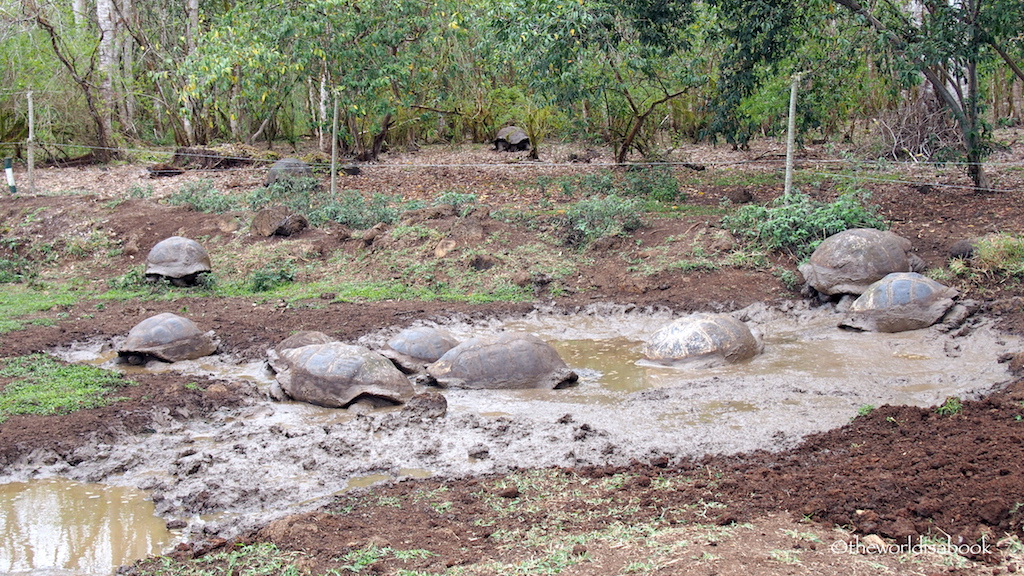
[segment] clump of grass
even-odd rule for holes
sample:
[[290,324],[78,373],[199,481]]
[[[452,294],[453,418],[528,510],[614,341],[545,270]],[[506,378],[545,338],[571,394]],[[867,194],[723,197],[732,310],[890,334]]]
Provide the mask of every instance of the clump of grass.
[[369,228],[381,222],[388,224],[395,223],[402,211],[411,207],[401,205],[397,199],[376,193],[368,199],[356,190],[345,190],[332,197],[315,178],[287,178],[252,192],[247,198],[247,203],[252,210],[258,210],[274,204],[284,205],[293,211],[305,215],[312,227],[321,226],[329,222],[336,222],[360,230]]
[[452,191],[447,191],[439,195],[432,204],[437,205],[447,204],[452,205],[459,216],[464,216],[471,212],[478,202],[478,198],[476,194],[468,193],[460,193]]
[[722,223],[735,235],[753,242],[767,249],[787,252],[799,257],[808,257],[824,239],[843,230],[854,228],[886,228],[886,222],[877,214],[876,207],[866,204],[868,193],[846,192],[831,204],[813,200],[807,195],[796,192],[776,198],[769,206],[750,205],[739,208],[733,214],[723,217]]
[[176,192],[167,198],[168,204],[187,206],[198,212],[211,213],[223,213],[237,208],[236,200],[230,196],[215,190],[212,179],[203,179],[198,181],[186,183]]
[[290,263],[284,262],[273,262],[251,273],[248,278],[247,283],[248,287],[251,291],[256,293],[269,291],[280,286],[293,282],[295,279],[295,272],[294,268]]
[[936,413],[942,416],[951,416],[962,413],[963,408],[961,400],[957,397],[951,396],[946,398],[942,405],[936,408]]
[[970,266],[982,272],[990,274],[996,273],[1011,276],[1024,276],[1024,238],[1006,233],[1002,233],[984,237],[978,240],[973,256],[970,260]]
[[0,393],[0,423],[12,416],[28,414],[41,415],[67,414],[78,410],[101,407],[124,399],[108,395],[114,391],[129,384],[120,374],[95,367],[62,363],[44,353],[4,359],[4,368],[0,370],[0,377],[13,378]]
[[640,215],[641,211],[639,201],[612,195],[606,197],[580,201],[571,205],[561,219],[564,245],[581,248],[600,237],[626,234],[642,227],[644,223]]
[[64,288],[38,285],[20,284],[6,287],[0,291],[0,334],[22,329],[25,323],[34,322],[23,318],[26,316],[60,307],[70,306],[77,302],[78,296]]

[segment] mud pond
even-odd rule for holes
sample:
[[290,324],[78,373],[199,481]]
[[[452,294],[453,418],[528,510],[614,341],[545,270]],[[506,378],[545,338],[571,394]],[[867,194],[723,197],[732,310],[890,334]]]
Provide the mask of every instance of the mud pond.
[[[50,454],[32,454],[0,477],[0,573],[109,574],[113,568],[206,533],[228,536],[276,517],[313,508],[335,493],[383,480],[428,476],[457,476],[505,472],[518,467],[622,464],[664,456],[672,460],[759,449],[780,450],[794,446],[804,435],[844,425],[865,405],[902,404],[929,406],[942,403],[947,396],[977,399],[1011,378],[1000,358],[1021,350],[1020,339],[995,332],[983,318],[974,317],[955,329],[943,326],[896,334],[858,333],[835,328],[841,316],[829,307],[811,309],[800,303],[780,309],[757,305],[737,313],[764,341],[764,353],[742,364],[704,369],[657,366],[641,360],[644,339],[677,316],[671,312],[605,306],[568,314],[539,311],[521,318],[443,324],[459,340],[506,330],[533,332],[556,347],[567,364],[580,375],[579,386],[560,390],[444,390],[449,412],[441,419],[421,419],[394,408],[362,413],[268,400],[266,393],[273,378],[261,362],[235,363],[228,353],[196,361],[132,367],[113,363],[112,342],[80,342],[53,352],[62,358],[120,370],[163,370],[248,383],[254,400],[245,407],[216,412],[212,418],[197,422],[154,412],[154,433],[126,438],[117,444],[89,447],[86,460],[74,467]],[[365,335],[359,342],[377,349],[400,328],[391,328]]]

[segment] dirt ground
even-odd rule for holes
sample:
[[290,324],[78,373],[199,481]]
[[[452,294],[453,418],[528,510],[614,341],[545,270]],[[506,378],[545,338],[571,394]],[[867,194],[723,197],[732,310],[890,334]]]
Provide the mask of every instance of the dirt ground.
[[[337,496],[314,511],[278,518],[240,534],[205,533],[168,554],[181,563],[227,550],[240,543],[270,543],[291,554],[301,573],[451,574],[724,574],[1011,573],[1024,568],[1024,418],[1024,380],[1015,380],[983,399],[964,402],[961,413],[940,416],[933,408],[882,406],[840,428],[809,436],[794,449],[680,459],[665,455],[626,465],[526,470],[480,477],[406,478]],[[736,310],[758,302],[803,301],[805,297],[768,270],[735,267],[638,275],[628,263],[644,257],[643,249],[698,230],[716,229],[719,217],[694,210],[656,219],[625,241],[606,242],[590,249],[577,277],[555,296],[534,278],[535,302],[481,304],[421,301],[345,302],[330,298],[308,303],[236,298],[182,297],[171,302],[220,335],[222,348],[238,361],[263,359],[267,349],[297,330],[320,330],[346,342],[383,328],[456,318],[469,321],[526,314],[541,304],[570,311],[601,302],[679,311]],[[220,190],[256,188],[264,172],[256,169],[149,179],[141,166],[40,170],[37,188],[62,193],[0,197],[4,236],[22,233],[27,215],[40,215],[30,227],[36,243],[52,242],[70,229],[97,231],[123,248],[116,255],[97,259],[66,257],[49,264],[52,275],[77,277],[98,284],[143,261],[147,247],[174,233],[207,238],[210,251],[248,215],[210,215],[159,202],[188,179],[213,178]],[[126,402],[58,417],[16,416],[0,425],[0,474],[24,474],[91,463],[103,447],[153,432],[156,413],[175,421],[202,420],[221,410],[252,406],[264,400],[244,383],[164,374],[132,376],[139,385],[125,389]],[[999,192],[976,194],[956,168],[893,167],[864,183],[894,232],[912,240],[915,252],[931,267],[944,267],[952,244],[992,232],[1024,233],[1020,145],[996,154],[994,173]],[[480,150],[463,167],[439,164],[452,153],[395,153],[344,181],[345,188],[428,199],[443,190],[472,191],[491,207],[529,210],[548,200],[541,190],[521,184],[541,171],[554,174],[594,170],[593,166],[559,164],[562,148],[553,148],[549,162],[530,168]],[[49,351],[72,343],[117,337],[168,303],[154,300],[88,301],[38,314],[45,320],[3,336],[2,357]],[[962,296],[980,301],[979,314],[1010,334],[1024,334],[1024,291],[1016,280],[994,279]],[[778,170],[780,155],[777,143],[762,143],[748,151],[696,147],[678,152],[684,161],[706,163],[709,172]],[[778,185],[692,185],[686,203],[710,207],[748,192],[750,201],[765,203],[782,193]],[[374,254],[372,245],[334,229],[304,231],[313,265],[339,251]],[[528,241],[537,231],[487,218],[481,224],[486,235],[503,234],[509,244]],[[825,150],[805,150],[801,158],[802,170],[827,172]],[[922,541],[958,546],[959,555],[896,548]],[[197,490],[190,501],[196,513],[217,513],[217,505]],[[806,191],[819,200],[832,199],[836,190],[825,184]],[[772,265],[794,271],[797,263],[786,255],[771,255]],[[153,186],[152,198],[128,198],[131,186]],[[373,560],[354,568],[353,552],[378,550]],[[279,240],[243,236],[245,244],[275,243]],[[869,554],[868,547],[882,543],[890,552]],[[125,573],[150,573],[144,561]],[[385,551],[428,551],[410,557]],[[1007,144],[1017,144],[1017,133],[1006,133]]]

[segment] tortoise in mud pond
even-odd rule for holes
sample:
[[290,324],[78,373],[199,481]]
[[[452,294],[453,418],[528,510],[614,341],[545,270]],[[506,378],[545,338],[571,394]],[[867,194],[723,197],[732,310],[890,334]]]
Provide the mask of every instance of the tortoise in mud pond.
[[215,337],[213,331],[203,332],[189,319],[170,313],[161,313],[144,320],[130,330],[125,341],[118,349],[119,358],[131,364],[138,365],[143,364],[148,356],[169,362],[194,359],[212,354],[217,350],[219,343]]
[[925,328],[939,321],[954,304],[954,298],[959,294],[956,290],[917,273],[908,272],[889,274],[871,285],[850,306],[848,317],[840,323],[840,327],[861,330],[891,333]]
[[748,359],[760,353],[763,347],[759,340],[744,323],[726,314],[715,314],[697,313],[686,317],[678,319],[656,331],[644,346],[643,353],[648,360],[669,364],[685,363],[706,366],[737,362]]
[[527,132],[521,128],[514,126],[508,126],[499,130],[494,141],[495,150],[504,152],[527,151],[530,149],[530,141]]
[[283,348],[268,350],[269,364],[276,374],[276,380],[284,394],[294,400],[331,408],[343,408],[364,401],[380,406],[401,404],[413,395],[412,386],[406,377],[385,357],[362,346],[350,345],[335,341]]
[[445,331],[429,327],[412,327],[401,331],[387,342],[385,347],[380,353],[389,358],[399,369],[408,374],[422,371],[426,365],[436,361],[447,352],[459,343],[452,335]]
[[868,228],[859,228],[844,231],[826,238],[816,249],[807,263],[800,266],[799,270],[810,287],[825,295],[846,294],[861,294],[869,285],[894,272],[918,272],[924,269],[924,263],[915,255],[911,254],[911,242],[891,232]]
[[146,280],[154,282],[162,278],[166,279],[176,286],[191,286],[196,284],[200,275],[211,271],[211,261],[208,253],[199,243],[194,240],[178,236],[172,236],[157,243],[150,251],[147,257],[146,268],[144,273]]
[[558,389],[575,385],[579,376],[568,368],[555,349],[535,335],[519,333],[504,333],[497,336],[488,338],[472,338],[454,347],[426,368],[430,383],[443,387],[478,389],[522,389],[527,388]]
[[313,173],[310,165],[300,160],[293,158],[284,158],[275,162],[270,168],[264,182],[264,186],[268,186],[278,181],[288,178],[313,178]]

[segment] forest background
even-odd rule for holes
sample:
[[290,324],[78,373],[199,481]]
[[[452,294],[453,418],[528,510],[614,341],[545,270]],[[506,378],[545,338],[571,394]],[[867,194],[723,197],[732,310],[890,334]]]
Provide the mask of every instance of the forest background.
[[536,156],[552,138],[611,146],[617,161],[662,161],[678,142],[721,141],[742,148],[754,137],[784,132],[791,82],[800,90],[796,127],[801,138],[858,143],[862,156],[905,161],[961,162],[977,187],[988,188],[982,162],[992,150],[991,128],[1020,122],[1024,48],[1024,7],[1019,0],[919,1],[781,0],[475,0],[471,2],[403,0],[188,0],[184,2],[121,0],[0,0],[0,55],[4,62],[0,100],[0,153],[20,157],[28,135],[28,94],[34,96],[34,140],[48,163],[83,157],[100,162],[142,156],[156,147],[208,145],[217,142],[315,144],[315,155],[330,152],[335,117],[342,154],[371,161],[390,147],[489,141],[500,127],[515,123],[529,132]]

